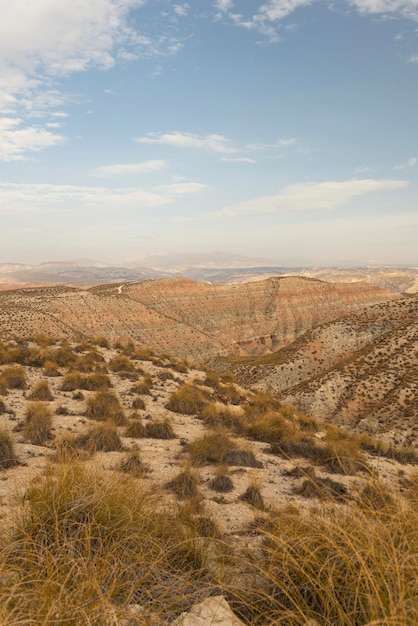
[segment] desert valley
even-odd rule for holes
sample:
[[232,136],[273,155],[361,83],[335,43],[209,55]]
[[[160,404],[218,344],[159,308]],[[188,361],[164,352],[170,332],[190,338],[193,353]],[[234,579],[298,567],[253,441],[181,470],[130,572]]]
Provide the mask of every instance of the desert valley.
[[84,286],[49,285],[5,290],[0,294],[0,511],[5,532],[0,573],[1,620],[5,624],[166,624],[187,625],[298,624],[305,626],[368,624],[412,624],[418,620],[418,601],[415,584],[418,568],[416,504],[418,489],[418,296],[359,282],[340,283],[295,276],[276,276],[247,283],[216,285],[180,277]]

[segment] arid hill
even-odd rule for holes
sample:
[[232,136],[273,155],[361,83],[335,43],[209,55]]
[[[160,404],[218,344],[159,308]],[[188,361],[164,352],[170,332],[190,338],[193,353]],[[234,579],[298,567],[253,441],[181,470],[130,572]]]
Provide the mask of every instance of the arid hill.
[[222,365],[234,371],[241,383],[272,391],[282,401],[319,418],[347,427],[351,430],[373,434],[383,434],[392,441],[418,444],[418,297],[414,296],[372,306],[359,313],[348,315],[336,321],[323,324],[308,332],[290,345],[269,356],[236,360]]
[[220,355],[244,355],[269,354],[292,342],[308,330],[349,313],[359,313],[365,306],[392,301],[396,295],[364,283],[348,284],[330,284],[312,279],[291,277],[275,278],[248,284],[215,286],[179,278],[114,285],[101,285],[87,290],[67,287],[51,287],[5,291],[0,294],[0,337],[17,337],[41,333],[74,339],[87,335],[103,335],[109,339],[130,339],[156,350],[201,361]]

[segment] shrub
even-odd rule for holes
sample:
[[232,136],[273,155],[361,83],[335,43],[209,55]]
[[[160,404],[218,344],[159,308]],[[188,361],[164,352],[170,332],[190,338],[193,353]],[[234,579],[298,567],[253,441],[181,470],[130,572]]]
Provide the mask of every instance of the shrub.
[[255,459],[254,455],[250,451],[240,449],[235,441],[231,439],[225,431],[221,429],[205,433],[189,444],[190,456],[193,464],[219,463],[255,467],[261,466]]
[[145,405],[144,401],[140,398],[135,398],[132,403],[132,408],[136,410],[145,410]]
[[140,456],[138,452],[132,452],[125,457],[120,463],[117,468],[121,472],[130,474],[133,476],[140,477],[145,475],[148,471],[147,466],[141,461]]
[[80,388],[81,378],[81,374],[77,372],[70,372],[64,376],[60,387],[61,391],[65,391],[70,392]]
[[228,476],[226,467],[220,467],[217,472],[215,476],[209,484],[210,488],[215,491],[219,493],[227,493],[232,491],[234,487],[232,479]]
[[25,413],[25,419],[23,427],[23,433],[26,439],[35,445],[44,445],[51,436],[52,420],[52,415],[48,405],[37,401],[28,404]]
[[117,425],[120,426],[126,425],[127,419],[123,412],[122,408],[117,397],[113,393],[105,391],[98,391],[93,396],[88,399],[87,408],[85,415],[91,419],[102,421],[110,419]]
[[265,509],[264,501],[261,494],[260,488],[256,483],[249,485],[249,486],[244,493],[239,496],[240,500],[244,501],[258,509],[263,510]]
[[150,395],[150,387],[144,383],[140,383],[135,385],[131,388],[131,392],[134,393],[141,395]]
[[4,368],[1,374],[2,381],[6,388],[11,389],[16,389],[21,390],[26,389],[26,378],[25,373],[22,367],[18,366],[9,366]]
[[116,373],[123,372],[135,372],[135,367],[131,360],[125,356],[119,355],[111,359],[109,363],[109,366],[112,371]]
[[207,392],[193,385],[188,384],[184,384],[176,391],[171,394],[168,403],[166,404],[166,408],[174,412],[192,415],[199,413],[210,399],[210,394]]
[[145,427],[146,437],[160,439],[172,439],[176,437],[171,424],[169,420],[165,419],[167,420],[161,421],[151,422],[147,422]]
[[47,380],[39,380],[35,385],[28,397],[29,400],[40,401],[53,401],[54,397],[51,392]]
[[18,464],[18,463],[14,449],[14,444],[13,439],[11,435],[8,430],[1,426],[0,431],[0,470],[4,470],[14,466]]
[[58,368],[58,366],[56,362],[52,360],[46,360],[43,365],[43,372],[45,376],[50,377],[56,377],[60,376],[60,372]]
[[105,423],[95,426],[86,433],[76,436],[75,441],[75,446],[88,452],[93,453],[99,451],[107,452],[123,450],[122,442],[113,423],[111,422],[105,422]]
[[189,468],[186,468],[167,484],[167,487],[181,500],[197,497],[199,492],[197,486],[199,480],[198,475]]
[[144,426],[141,421],[132,421],[127,428],[125,432],[125,437],[136,438],[143,438],[147,437],[146,431]]

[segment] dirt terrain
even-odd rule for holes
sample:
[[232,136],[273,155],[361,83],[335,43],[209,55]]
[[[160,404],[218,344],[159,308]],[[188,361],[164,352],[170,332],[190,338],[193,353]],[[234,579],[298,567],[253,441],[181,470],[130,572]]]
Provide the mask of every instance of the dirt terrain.
[[268,354],[292,342],[305,332],[319,325],[349,313],[360,312],[363,307],[396,299],[396,294],[362,283],[350,284],[330,284],[310,278],[274,278],[249,284],[216,286],[179,278],[135,283],[103,285],[87,289],[59,286],[5,291],[0,294],[0,337],[8,338],[42,333],[75,339],[91,335],[103,335],[112,341],[119,339],[133,340],[158,351],[201,361],[220,355],[239,355]]

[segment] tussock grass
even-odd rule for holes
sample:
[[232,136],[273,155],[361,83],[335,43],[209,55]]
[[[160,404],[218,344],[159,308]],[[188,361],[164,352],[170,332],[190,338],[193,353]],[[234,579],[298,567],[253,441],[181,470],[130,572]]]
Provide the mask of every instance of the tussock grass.
[[28,396],[28,400],[39,401],[53,401],[54,397],[49,387],[48,381],[44,380],[39,380],[35,385]]
[[127,419],[116,395],[110,392],[104,391],[99,391],[87,400],[87,408],[85,415],[90,418],[98,421],[111,420],[118,426],[122,426],[127,424]]
[[253,396],[249,398],[249,402],[245,409],[248,416],[259,416],[269,412],[279,410],[281,406],[279,402],[275,398],[269,394],[261,392],[256,392]]
[[43,480],[26,491],[25,506],[12,524],[8,540],[1,553],[0,599],[3,623],[81,626],[122,624],[126,606],[131,603],[141,604],[143,610],[138,623],[149,623],[151,612],[163,622],[187,609],[191,605],[208,596],[213,586],[205,568],[205,555],[192,524],[184,524],[174,512],[159,510],[157,503],[144,489],[140,481],[118,473],[106,474],[96,466],[89,468],[79,463],[51,466]]
[[[345,508],[332,507],[309,513],[286,511],[270,519],[269,529],[262,531],[263,541],[260,550],[237,564],[237,572],[243,568],[247,575],[241,580],[237,577],[228,596],[235,609],[250,624],[282,624],[286,626],[303,626],[309,622],[330,626],[399,625],[418,623],[418,519],[417,512],[398,503],[398,511],[392,513],[367,510],[352,504]],[[248,580],[255,581],[250,585],[246,584]]]
[[146,431],[145,427],[141,421],[137,420],[132,421],[126,429],[124,435],[125,437],[134,438],[143,438],[147,437]]
[[145,410],[146,406],[145,407],[145,402],[141,399],[143,398],[135,398],[132,403],[132,408],[136,410]]
[[135,451],[127,454],[125,458],[121,460],[117,468],[120,472],[129,474],[136,477],[142,477],[146,475],[149,470],[147,466],[141,460],[139,452]]
[[1,373],[1,380],[4,385],[7,389],[16,389],[21,390],[26,389],[26,376],[24,370],[21,366],[11,365],[12,366],[5,367]]
[[131,392],[134,393],[141,395],[150,395],[150,388],[147,384],[143,383],[138,383],[131,388]]
[[203,407],[198,416],[207,426],[214,427],[224,426],[224,427],[233,429],[237,433],[245,433],[245,416],[225,406],[220,406],[213,402],[210,402]]
[[183,384],[179,389],[171,394],[169,400],[166,405],[166,408],[174,412],[189,415],[194,415],[200,412],[210,400],[210,393],[192,384]]
[[146,437],[151,438],[159,439],[163,439],[167,440],[176,438],[176,436],[171,423],[168,419],[162,420],[164,421],[147,422],[145,428]]
[[260,467],[261,465],[255,458],[251,451],[240,448],[235,440],[231,439],[226,430],[221,429],[217,429],[206,433],[199,437],[189,444],[189,449],[191,461],[195,465],[201,465],[215,463],[220,463],[226,465],[232,465],[252,467]]
[[56,362],[52,360],[45,360],[43,366],[43,372],[45,376],[50,377],[57,377],[61,375],[58,366]]
[[90,454],[100,451],[104,452],[119,451],[123,450],[123,444],[112,421],[108,421],[97,425],[90,429],[87,433],[81,434],[75,437],[74,444],[76,448],[83,450]]
[[234,490],[234,486],[233,482],[228,473],[228,468],[224,466],[223,468],[221,465],[218,469],[214,478],[210,481],[209,485],[211,489],[219,493],[228,493]]
[[109,366],[112,371],[116,373],[125,372],[135,372],[135,366],[132,362],[127,356],[122,355],[118,355],[113,358],[109,361]]
[[0,415],[5,414],[7,409],[6,410],[6,406],[3,400],[0,399]]
[[257,481],[253,481],[248,487],[244,493],[239,496],[239,499],[260,510],[264,510],[265,508],[264,500],[263,499],[260,486]]
[[197,473],[187,466],[183,471],[182,471],[167,484],[167,487],[176,495],[178,499],[183,500],[193,498],[197,498],[199,494],[199,491],[197,486],[199,482],[199,477]]
[[25,418],[23,428],[23,435],[29,442],[35,445],[45,445],[51,437],[52,419],[52,414],[48,405],[38,401],[28,403],[25,413]]
[[13,439],[11,433],[4,427],[0,427],[0,470],[4,470],[19,464],[15,452]]

